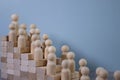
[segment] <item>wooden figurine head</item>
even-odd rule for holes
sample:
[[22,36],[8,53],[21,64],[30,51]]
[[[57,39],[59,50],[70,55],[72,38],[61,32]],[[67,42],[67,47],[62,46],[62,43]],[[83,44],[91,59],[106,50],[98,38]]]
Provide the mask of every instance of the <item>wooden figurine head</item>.
[[62,68],[65,69],[69,68],[69,64],[68,60],[63,60],[62,63]]
[[105,68],[102,67],[98,67],[96,70],[96,75],[99,75],[99,72]]
[[49,39],[45,41],[45,45],[47,46],[51,46],[52,45],[52,41]]
[[12,14],[11,17],[12,21],[18,21],[19,18],[17,14]]
[[102,70],[100,70],[99,75],[101,78],[107,79],[108,75],[108,72],[104,69]]
[[50,46],[48,49],[48,52],[51,53],[56,53],[56,48],[54,46]]
[[89,75],[89,71],[90,72],[88,67],[85,66],[85,68],[84,66],[81,70],[81,74],[84,75]]
[[69,59],[74,59],[75,55],[74,52],[68,52],[67,57]]
[[10,24],[9,27],[10,30],[15,30],[15,25],[14,24]]
[[79,65],[82,66],[86,66],[87,64],[87,60],[85,59],[80,59],[79,61]]
[[55,54],[48,54],[48,59],[49,61],[53,61],[53,63],[56,58]]
[[49,38],[47,34],[43,34],[43,40],[47,40]]
[[35,29],[35,33],[38,34],[40,34],[40,30],[39,29]]
[[69,51],[69,47],[67,45],[63,45],[61,48],[61,51],[64,52],[68,52]]
[[26,24],[22,24],[21,23],[20,28],[26,30]]
[[30,29],[36,29],[36,25],[35,24],[31,24],[30,27]]
[[116,80],[120,80],[120,71],[115,71],[113,77],[114,75],[114,79]]
[[40,40],[36,40],[35,43],[36,47],[41,47],[41,41]]
[[25,31],[23,29],[19,29],[19,35],[25,35]]

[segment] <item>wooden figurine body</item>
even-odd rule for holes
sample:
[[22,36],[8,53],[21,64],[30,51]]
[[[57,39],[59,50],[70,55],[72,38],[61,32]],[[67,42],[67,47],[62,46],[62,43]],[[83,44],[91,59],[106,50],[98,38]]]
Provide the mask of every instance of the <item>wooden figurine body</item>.
[[69,63],[69,68],[72,74],[75,70],[75,63],[74,58],[75,56],[73,52],[69,52],[67,55],[67,56]]
[[26,29],[26,24],[21,24],[20,27],[21,30],[22,28],[25,32],[26,41],[27,41],[29,36],[28,35],[26,30],[27,28]]
[[35,29],[35,34],[37,35],[37,39],[40,40],[40,30],[39,29]]
[[63,45],[61,48],[62,54],[62,60],[67,59],[67,54],[69,51],[69,47],[67,45]]
[[47,64],[47,75],[52,76],[50,75],[55,75],[56,73],[56,63],[54,62],[55,58],[54,54],[49,54],[48,57],[47,61],[48,59]]
[[18,47],[22,49],[25,48],[26,48],[26,41],[25,34],[24,30],[20,29],[19,32],[18,43]]
[[45,59],[47,59],[48,53],[49,55],[48,48],[52,45],[52,41],[49,39],[47,40],[46,40],[45,44],[46,46],[44,56]]
[[63,60],[62,63],[62,67],[61,76],[61,80],[71,80],[71,72],[69,68],[69,64],[68,60]]
[[54,61],[56,64],[56,53],[55,55],[56,51],[56,48],[54,46],[50,46],[48,49],[48,53],[51,54],[53,54],[55,57]]
[[34,60],[38,61],[42,59],[43,59],[43,53],[41,47],[41,41],[40,40],[36,40],[35,43],[36,49],[35,47],[34,54]]
[[81,73],[82,75],[80,79],[81,80],[90,80],[89,73],[90,72],[88,67],[84,67],[81,69]]
[[43,53],[45,53],[45,46],[46,48],[45,42],[48,38],[48,35],[47,34],[43,34],[43,38],[42,36],[43,40],[42,45]]
[[30,36],[32,37],[33,34],[35,34],[36,25],[35,24],[31,24],[30,27]]
[[19,27],[18,20],[19,17],[15,14],[13,14],[12,16],[11,14],[12,24],[16,25],[15,26],[15,30],[17,35],[18,35],[18,31]]
[[35,45],[35,41],[37,40],[37,36],[35,35],[33,35],[31,39],[32,40],[31,45],[31,54],[34,54],[34,50],[36,46]]
[[17,35],[15,29],[15,25],[14,24],[10,24],[9,27],[10,31],[9,32],[9,41],[10,41],[14,42],[14,46],[16,46],[17,39]]
[[79,62],[79,66],[80,66],[79,70],[80,78],[82,76],[81,71],[81,69],[87,65],[87,60],[85,59],[80,59]]
[[114,74],[114,79],[116,80],[120,80],[120,71],[115,71]]

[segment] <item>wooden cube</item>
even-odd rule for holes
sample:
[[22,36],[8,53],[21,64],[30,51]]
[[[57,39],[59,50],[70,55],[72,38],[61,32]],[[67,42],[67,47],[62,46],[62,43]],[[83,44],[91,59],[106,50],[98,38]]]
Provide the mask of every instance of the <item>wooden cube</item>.
[[79,72],[78,71],[74,71],[76,72],[72,73],[72,79],[79,78],[80,76],[79,77]]
[[7,74],[9,74],[14,75],[14,70],[8,69],[7,69]]
[[34,67],[28,66],[28,72],[31,73],[36,73],[36,67]]
[[1,57],[1,62],[3,63],[7,63],[7,58],[5,57]]
[[14,64],[14,70],[21,70],[21,65],[19,64]]
[[12,59],[13,59],[13,53],[8,52],[7,54],[7,58]]
[[1,73],[6,73],[7,75],[7,69],[3,69],[5,68],[1,69]]
[[20,65],[21,60],[19,59],[13,59],[13,63],[16,64]]
[[29,73],[27,72],[22,71],[20,72],[21,76],[20,74],[21,80],[29,80]]
[[5,69],[6,71],[7,67],[7,64],[5,63],[1,63],[1,69]]
[[1,78],[4,79],[2,80],[7,79],[7,73],[1,72]]
[[16,47],[14,47],[14,51],[15,55],[16,53],[20,54],[20,48]]
[[37,67],[37,80],[46,80],[46,67]]
[[32,60],[33,59],[33,55],[29,53],[24,53],[26,54],[21,54],[21,60]]
[[8,51],[8,46],[4,47],[2,47],[2,53],[8,53],[9,49]]
[[14,76],[19,76],[20,78],[20,70],[14,70]]
[[14,70],[14,64],[10,63],[7,63],[7,69]]
[[26,72],[28,72],[28,66],[22,66],[21,64],[21,71]]
[[30,80],[37,80],[37,76],[36,73],[29,73],[28,78]]
[[6,52],[2,52],[1,55],[1,57],[7,57],[7,53]]
[[20,76],[14,76],[14,79],[12,80],[21,80]]
[[9,63],[13,64],[14,60],[13,62],[13,59],[8,59],[7,57],[7,63]]
[[14,76],[10,74],[8,74],[7,80],[13,80],[14,78]]
[[16,53],[14,54],[13,55],[13,59],[20,59],[21,55],[20,57],[20,53]]
[[21,65],[24,66],[28,66],[28,60],[21,60]]
[[58,73],[58,74],[51,76],[47,75],[46,78],[46,80],[61,80],[61,73]]

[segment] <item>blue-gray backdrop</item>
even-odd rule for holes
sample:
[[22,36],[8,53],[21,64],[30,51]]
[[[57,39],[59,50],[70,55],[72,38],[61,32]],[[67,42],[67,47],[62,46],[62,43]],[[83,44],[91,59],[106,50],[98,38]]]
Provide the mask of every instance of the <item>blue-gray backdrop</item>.
[[39,28],[41,31],[41,35],[44,33],[48,33],[54,44],[57,48],[57,54],[59,57],[61,53],[60,49],[61,45],[66,44],[70,46],[71,50],[75,52],[76,56],[76,59],[75,57],[77,67],[78,69],[78,60],[81,58],[86,58],[88,61],[88,65],[92,71],[93,70],[98,66],[102,66],[109,70],[110,71],[114,71],[120,69],[120,18],[120,0],[0,0],[0,35],[6,35],[8,32],[8,26],[11,21],[10,16],[11,14],[16,13],[20,16],[19,24],[24,23],[26,23],[28,27],[30,24],[35,23]]

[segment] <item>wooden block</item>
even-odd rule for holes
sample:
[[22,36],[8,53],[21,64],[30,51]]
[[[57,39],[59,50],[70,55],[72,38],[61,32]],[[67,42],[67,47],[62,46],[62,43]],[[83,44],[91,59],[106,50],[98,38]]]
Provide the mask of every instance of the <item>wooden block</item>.
[[28,78],[30,80],[37,80],[37,78],[36,73],[29,73]]
[[28,66],[28,70],[30,71],[27,72],[32,73],[36,73],[36,67],[34,67]]
[[0,37],[3,39],[0,40],[4,41],[8,41],[8,36],[4,36]]
[[21,60],[21,65],[24,66],[28,66],[28,60]]
[[20,54],[20,48],[16,47],[14,47],[14,52],[15,54],[18,53]]
[[13,53],[14,51],[14,45],[13,47],[14,43],[11,41],[9,41],[8,44],[8,52],[9,52]]
[[7,63],[7,58],[5,57],[1,57],[1,62],[3,63]]
[[8,53],[8,46],[4,47],[2,47],[2,53]]
[[22,66],[21,64],[21,71],[26,72],[28,72],[28,66]]
[[7,69],[7,74],[15,75],[14,74],[14,70]]
[[45,80],[61,80],[61,73],[59,73],[57,74],[52,76],[48,76],[47,74],[46,78],[48,79]]
[[56,64],[59,65],[61,65],[61,61],[62,63],[61,58],[57,58],[56,60]]
[[79,77],[79,72],[75,71],[76,72],[72,73],[72,79],[79,78],[80,76]]
[[46,67],[37,67],[37,80],[46,80]]
[[14,60],[13,62],[13,59],[8,59],[7,57],[7,63],[9,63],[13,64]]
[[5,63],[1,63],[1,69],[7,69],[7,64]]
[[27,72],[25,72],[21,71],[20,74],[21,80],[29,80],[29,76],[28,78],[29,73]]
[[12,80],[21,80],[20,76],[14,76],[14,79]]
[[14,70],[21,70],[21,65],[19,64],[14,64]]
[[14,78],[14,76],[10,74],[8,74],[7,80],[13,80]]
[[7,69],[1,69],[1,73],[6,73],[7,75]]
[[74,78],[76,79],[71,79],[74,80],[81,80],[78,78]]
[[13,59],[13,64],[17,64],[20,65],[20,61],[21,63],[20,59]]
[[47,60],[45,59],[44,59],[37,61],[33,60],[29,60],[29,64],[28,62],[29,66],[36,67],[40,67],[48,65],[47,64]]
[[60,65],[56,65],[56,73],[60,73],[61,72],[62,66]]
[[13,55],[13,59],[20,59],[21,55],[20,57],[20,53],[16,53],[14,54]]
[[7,73],[1,72],[1,78],[2,78],[4,79],[2,80],[7,79]]
[[20,78],[20,70],[14,70],[14,76],[19,76]]
[[30,53],[30,47],[26,47],[25,49],[26,53]]
[[24,53],[26,54],[21,54],[21,60],[32,60],[33,59],[33,55],[29,53]]
[[2,52],[1,55],[1,57],[7,57],[7,53]]
[[8,41],[2,41],[1,43],[2,47],[7,47],[8,45]]
[[14,64],[8,63],[7,64],[7,69],[14,70]]
[[13,59],[13,53],[8,52],[7,54],[7,58],[12,59]]

